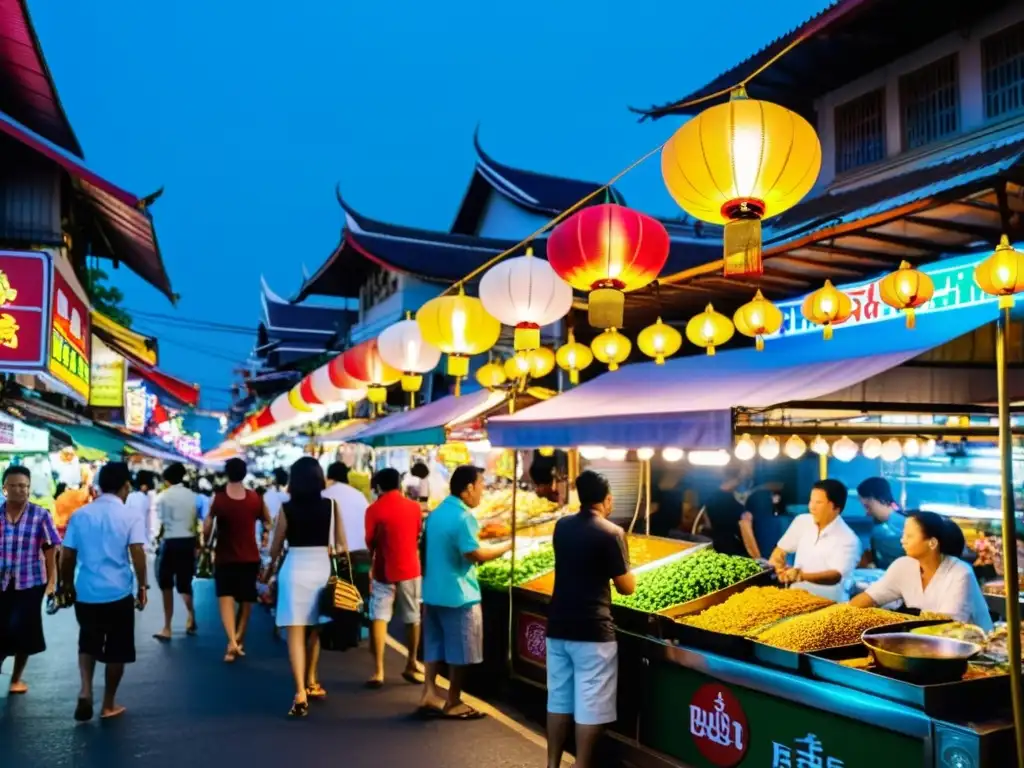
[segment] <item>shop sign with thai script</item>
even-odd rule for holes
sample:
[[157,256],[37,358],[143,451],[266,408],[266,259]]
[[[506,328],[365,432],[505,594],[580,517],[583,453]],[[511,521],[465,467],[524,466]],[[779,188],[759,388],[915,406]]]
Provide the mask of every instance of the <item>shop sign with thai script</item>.
[[55,268],[53,272],[53,289],[51,311],[49,371],[59,381],[65,385],[88,403],[91,373],[90,366],[91,338],[89,306],[73,289],[60,270]]
[[[991,254],[986,253],[945,260],[921,267],[921,271],[929,275],[934,282],[935,292],[932,300],[916,310],[917,315],[964,308],[997,301],[997,297],[986,294],[979,289],[974,280],[974,268]],[[868,324],[902,317],[902,313],[882,302],[879,293],[879,280],[836,286],[851,298],[853,309],[852,316],[839,327]],[[776,304],[783,314],[783,325],[777,336],[788,336],[821,331],[821,326],[810,323],[802,316],[801,309],[804,298]]]
[[0,251],[0,372],[37,372],[47,370],[47,340],[49,329],[52,266],[49,254],[42,252]]
[[725,685],[717,682],[704,685],[695,692],[689,705],[689,732],[700,753],[709,761],[719,768],[732,768],[742,760],[749,746],[749,738],[746,717],[739,702]]
[[518,613],[517,634],[517,652],[520,659],[541,667],[546,667],[546,639],[547,621],[544,616],[524,611]]
[[125,389],[124,410],[124,420],[126,428],[131,431],[140,434],[144,433],[155,405],[155,396],[151,396],[141,380],[132,380],[127,382]]
[[91,385],[88,404],[95,407],[119,409],[123,407],[126,370],[126,362],[124,358],[108,346],[97,335],[92,336]]
[[30,426],[5,414],[0,413],[0,453],[46,453],[49,449],[49,433],[44,430]]

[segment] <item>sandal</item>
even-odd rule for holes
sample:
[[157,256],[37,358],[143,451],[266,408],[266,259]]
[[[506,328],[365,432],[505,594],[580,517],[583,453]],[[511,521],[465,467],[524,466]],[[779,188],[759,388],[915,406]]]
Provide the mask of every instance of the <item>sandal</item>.
[[306,717],[308,714],[308,702],[294,702],[288,713],[288,716],[297,718]]
[[327,691],[318,683],[308,686],[306,689],[307,699],[322,700],[327,697]]
[[192,622],[186,625],[186,636],[196,636],[198,629],[198,624],[193,620]]
[[486,714],[475,709],[467,705],[463,705],[467,709],[457,712],[449,711],[445,711],[441,714],[443,719],[463,720],[476,720],[486,718]]
[[237,659],[239,655],[236,650],[230,649],[226,651],[223,661],[226,663],[234,663]]
[[92,700],[84,698],[79,698],[74,713],[74,719],[78,722],[86,722],[92,719],[94,713]]

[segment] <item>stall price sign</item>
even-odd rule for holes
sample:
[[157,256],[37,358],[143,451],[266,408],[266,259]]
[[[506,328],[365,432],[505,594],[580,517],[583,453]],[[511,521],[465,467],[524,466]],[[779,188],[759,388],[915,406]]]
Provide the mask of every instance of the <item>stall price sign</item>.
[[0,372],[38,372],[46,369],[47,357],[47,344],[51,294],[50,290],[52,265],[49,254],[43,252],[0,251]]
[[89,398],[89,406],[113,409],[121,409],[124,404],[124,396],[126,372],[126,361],[122,356],[109,347],[99,337],[92,335],[91,384]]
[[791,701],[780,694],[766,693],[716,679],[700,671],[666,661],[652,661],[646,669],[640,726],[640,741],[643,746],[664,753],[693,768],[877,768],[883,766],[921,766],[927,749],[923,741],[890,731],[878,724],[861,721]]
[[518,614],[517,631],[517,650],[519,658],[531,664],[541,667],[546,667],[546,641],[547,621],[545,617],[525,611]]
[[87,402],[89,397],[91,373],[90,368],[91,337],[90,326],[90,311],[85,302],[71,286],[60,270],[55,268],[53,272],[53,289],[51,309],[49,372],[58,380],[67,386]]

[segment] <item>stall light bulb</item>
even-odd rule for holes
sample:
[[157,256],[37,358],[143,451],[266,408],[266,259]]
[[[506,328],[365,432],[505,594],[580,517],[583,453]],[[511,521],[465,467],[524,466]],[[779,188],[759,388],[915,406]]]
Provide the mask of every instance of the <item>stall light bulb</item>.
[[802,457],[806,452],[807,446],[804,440],[796,434],[787,439],[783,449],[787,457],[794,460]]
[[861,451],[864,457],[871,460],[878,459],[882,454],[882,443],[880,439],[872,437],[864,441]]
[[920,449],[920,456],[923,458],[928,458],[934,456],[936,449],[936,440],[929,438],[922,443]]
[[667,462],[678,462],[684,457],[684,453],[682,449],[670,447],[662,450],[662,459]]
[[780,452],[780,445],[778,439],[770,435],[762,438],[758,448],[758,453],[763,460],[773,460],[779,456]]
[[810,445],[810,450],[814,453],[821,456],[827,456],[830,450],[829,443],[824,438],[819,435],[813,439]]
[[902,448],[903,455],[909,458],[917,458],[921,453],[921,444],[915,437],[909,437],[904,442]]
[[731,459],[729,452],[724,450],[716,451],[691,451],[688,457],[691,464],[695,466],[705,466],[714,467],[727,465]]
[[652,459],[655,454],[654,448],[644,447],[637,449],[636,453],[638,460],[644,461],[648,461]]
[[852,461],[856,456],[859,450],[857,444],[847,436],[843,436],[832,445],[832,455],[838,460],[844,462]]
[[605,455],[606,460],[612,461],[616,461],[616,462],[625,460],[627,453],[627,449],[614,448],[616,449],[608,448]]
[[743,461],[748,461],[754,458],[756,454],[756,446],[749,434],[744,434],[737,443],[734,449],[734,454],[737,459]]
[[602,446],[579,446],[579,453],[584,459],[593,461],[602,459],[606,456],[607,450]]
[[901,460],[903,453],[902,446],[897,438],[891,438],[882,445],[881,452],[881,457],[883,461],[890,462],[895,462]]

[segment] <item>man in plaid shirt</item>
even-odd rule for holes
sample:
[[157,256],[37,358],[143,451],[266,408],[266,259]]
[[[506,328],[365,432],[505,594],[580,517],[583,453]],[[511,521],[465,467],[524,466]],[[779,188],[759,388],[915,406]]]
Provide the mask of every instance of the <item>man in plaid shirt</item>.
[[56,587],[55,553],[60,540],[49,511],[28,501],[31,484],[31,472],[24,466],[9,466],[3,474],[3,489],[6,499],[0,506],[0,667],[8,656],[15,656],[9,692],[13,694],[24,694],[29,690],[22,677],[29,656],[42,652],[45,648],[42,620],[42,603],[45,596],[53,595]]

